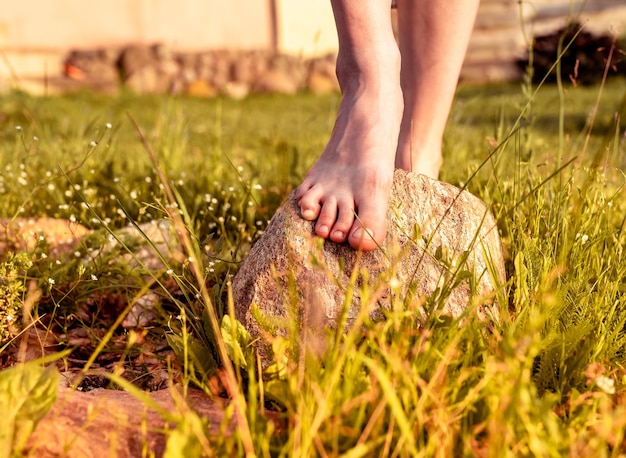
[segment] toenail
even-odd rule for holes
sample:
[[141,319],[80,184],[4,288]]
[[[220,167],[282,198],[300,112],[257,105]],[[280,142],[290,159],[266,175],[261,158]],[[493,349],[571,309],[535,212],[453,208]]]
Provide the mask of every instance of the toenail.
[[341,239],[345,238],[345,234],[341,231],[336,231],[333,233],[333,237],[336,239]]
[[361,241],[360,240],[364,239],[366,235],[373,240],[374,238],[374,233],[371,229],[367,228],[365,229],[361,228],[357,228],[352,234],[351,238],[354,239]]
[[317,229],[318,234],[320,232],[324,233],[328,232],[329,229],[327,225],[320,225]]
[[304,219],[308,219],[310,220],[315,218],[315,213],[313,210],[309,209],[303,209],[302,211],[301,209],[301,214]]

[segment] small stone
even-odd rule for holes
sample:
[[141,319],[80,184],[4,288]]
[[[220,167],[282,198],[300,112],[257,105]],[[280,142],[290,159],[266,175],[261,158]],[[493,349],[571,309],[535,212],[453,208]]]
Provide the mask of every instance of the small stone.
[[119,66],[122,72],[122,75],[126,78],[135,73],[139,70],[149,66],[153,66],[156,61],[156,57],[152,48],[147,46],[135,45],[137,46],[130,46],[123,50],[119,59]]
[[186,89],[186,93],[191,96],[198,97],[213,97],[217,95],[216,89],[208,82],[204,80],[197,80],[188,84]]
[[[348,327],[363,307],[368,307],[370,317],[375,320],[384,319],[384,312],[397,304],[416,303],[423,318],[426,312],[422,301],[441,293],[441,285],[455,275],[456,264],[466,277],[443,297],[443,312],[458,318],[472,300],[477,300],[479,317],[487,319],[498,315],[494,293],[506,279],[501,245],[495,221],[483,202],[468,192],[418,174],[396,170],[390,207],[387,216],[388,234],[381,247],[373,252],[359,253],[348,245],[324,241],[313,235],[314,222],[302,219],[293,193],[276,213],[264,233],[251,250],[234,279],[232,285],[236,316],[254,337],[262,337],[264,333],[256,319],[258,311],[271,323],[282,323],[294,306],[299,315],[308,316],[307,326],[314,328],[336,328],[353,270],[358,267],[360,273],[357,284],[377,285],[375,296],[363,304],[356,287],[348,312]],[[290,297],[290,278],[299,289],[296,297]],[[260,344],[261,358],[267,358],[267,348]]]
[[260,77],[255,86],[256,92],[263,93],[277,93],[293,95],[297,92],[298,88],[297,82],[293,76],[285,70],[279,68],[275,68],[267,71]]
[[241,100],[245,98],[250,92],[250,88],[249,84],[241,82],[230,82],[225,85],[223,90],[224,94],[231,98],[237,100]]
[[142,94],[154,94],[167,92],[169,84],[160,77],[158,70],[155,66],[146,66],[135,71],[124,80],[124,84],[133,91]]
[[339,86],[337,78],[318,71],[312,71],[307,78],[306,85],[309,90],[315,94],[321,95],[323,94],[327,94],[339,91]]

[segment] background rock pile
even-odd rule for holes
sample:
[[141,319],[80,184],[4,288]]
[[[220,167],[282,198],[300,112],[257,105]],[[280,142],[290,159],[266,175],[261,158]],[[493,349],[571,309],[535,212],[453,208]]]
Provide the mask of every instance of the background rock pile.
[[250,51],[216,50],[192,53],[176,52],[164,45],[143,46],[135,45],[119,50],[112,49],[82,50],[72,51],[65,60],[64,71],[67,82],[78,89],[82,87],[108,93],[115,93],[123,85],[138,93],[166,93],[210,97],[222,94],[235,98],[242,98],[251,93],[275,93],[292,94],[303,89],[318,93],[328,93],[339,89],[335,73],[335,55],[329,55],[307,59],[265,51]]

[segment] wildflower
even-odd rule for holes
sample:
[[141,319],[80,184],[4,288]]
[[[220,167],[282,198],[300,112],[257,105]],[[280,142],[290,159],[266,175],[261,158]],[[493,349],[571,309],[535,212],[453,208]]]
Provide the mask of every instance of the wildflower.
[[138,195],[137,191],[133,190],[130,193],[130,197],[134,200],[136,200],[138,196]]
[[21,125],[17,125],[15,128],[16,131],[21,132],[23,129]]
[[98,279],[96,275],[95,274],[91,274],[90,278],[91,278],[92,281],[97,281]]
[[174,271],[171,269],[167,269],[166,273],[169,275],[173,275]]
[[615,394],[615,382],[613,379],[603,375],[599,375],[595,380],[596,385],[603,391],[608,394]]
[[112,128],[112,124],[108,122],[105,124],[105,126],[107,129],[111,129]]
[[582,244],[584,244],[589,240],[589,236],[585,234],[577,233],[576,235],[576,239],[581,241]]
[[95,147],[99,144],[94,140],[92,140],[89,144],[90,147]]
[[253,189],[257,190],[261,190],[262,188],[263,187],[259,184],[255,184],[253,187]]
[[55,285],[56,282],[55,281],[53,278],[48,278],[47,282],[48,282],[49,285]]
[[36,136],[33,136],[33,141],[36,142],[40,139]]

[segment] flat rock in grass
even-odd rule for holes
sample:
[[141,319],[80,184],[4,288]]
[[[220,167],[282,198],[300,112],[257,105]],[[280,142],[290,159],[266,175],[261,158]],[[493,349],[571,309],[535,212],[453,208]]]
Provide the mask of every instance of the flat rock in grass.
[[232,434],[234,422],[225,421],[224,406],[213,400],[200,390],[189,388],[185,401],[180,393],[173,395],[170,389],[144,394],[153,404],[144,403],[126,391],[99,389],[87,392],[75,391],[66,387],[59,387],[57,401],[50,412],[39,422],[28,440],[25,456],[36,456],[40,458],[65,456],[94,458],[115,456],[126,457],[136,457],[143,456],[147,453],[153,456],[163,456],[167,439],[166,430],[173,428],[153,406],[157,405],[175,417],[183,415],[188,411],[193,410],[208,421],[209,434]]
[[413,305],[423,317],[434,304],[442,305],[441,311],[458,318],[470,303],[475,303],[477,312],[483,319],[497,312],[495,291],[505,280],[503,254],[495,220],[482,201],[468,192],[421,175],[396,170],[387,221],[388,235],[380,248],[372,252],[359,253],[346,244],[323,241],[313,235],[314,223],[302,219],[293,193],[275,214],[265,232],[253,247],[233,280],[232,289],[237,317],[253,336],[262,336],[269,328],[280,327],[292,309],[314,328],[335,327],[341,314],[353,271],[357,268],[356,285],[369,285],[370,298],[361,298],[361,288],[355,288],[347,315],[348,325],[353,322],[362,307],[367,307],[372,319],[382,319],[384,311],[400,305]]
[[8,251],[33,251],[38,244],[46,243],[52,256],[70,253],[84,236],[92,232],[88,229],[77,223],[61,219],[46,217],[31,218],[0,219],[0,256],[4,257]]

